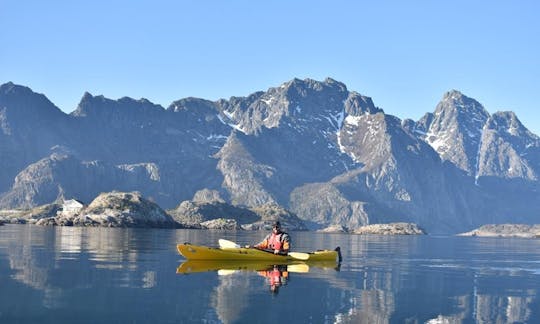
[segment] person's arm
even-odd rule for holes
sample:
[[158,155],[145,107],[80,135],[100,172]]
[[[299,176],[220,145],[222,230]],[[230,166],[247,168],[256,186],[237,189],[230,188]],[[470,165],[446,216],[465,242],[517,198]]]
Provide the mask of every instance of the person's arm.
[[267,235],[261,242],[253,246],[256,248],[263,249],[267,249],[268,247],[268,240],[270,235]]
[[284,252],[289,252],[291,246],[290,237],[286,232],[283,236],[282,248]]

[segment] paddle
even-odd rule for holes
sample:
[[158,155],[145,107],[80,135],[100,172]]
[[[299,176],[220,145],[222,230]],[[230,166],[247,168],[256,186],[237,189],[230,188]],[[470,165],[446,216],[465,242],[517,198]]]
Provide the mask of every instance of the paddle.
[[298,264],[291,264],[287,265],[287,270],[288,272],[299,273],[308,273],[310,268],[308,267],[310,266],[304,263],[300,263]]
[[220,276],[223,276],[230,275],[234,273],[238,272],[238,270],[232,269],[218,269],[217,273],[219,277]]
[[[301,263],[299,264],[291,264],[287,265],[287,271],[293,273],[308,273],[310,269],[308,264]],[[225,276],[230,275],[236,273],[241,270],[233,269],[218,269],[217,272],[218,276]]]
[[[220,248],[224,249],[225,248],[241,248],[241,246],[236,243],[235,242],[223,239],[219,239],[218,241]],[[310,256],[309,255],[308,253],[298,252],[288,252],[287,255],[295,259],[302,260],[308,260]],[[270,250],[260,249],[259,250],[271,253],[273,253],[274,252]]]
[[309,257],[310,257],[308,253],[298,252],[288,252],[288,256],[292,257],[292,258],[300,260],[304,260],[304,261],[309,259]]
[[241,248],[241,246],[234,242],[227,240],[223,239],[219,239],[218,242],[221,249],[228,248]]

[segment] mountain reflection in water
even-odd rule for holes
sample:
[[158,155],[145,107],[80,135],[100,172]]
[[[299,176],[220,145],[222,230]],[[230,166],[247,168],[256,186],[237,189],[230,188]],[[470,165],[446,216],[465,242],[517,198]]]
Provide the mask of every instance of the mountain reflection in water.
[[0,323],[113,322],[145,323],[198,322],[222,323],[273,322],[284,318],[293,323],[391,323],[414,322],[418,323],[469,322],[487,323],[540,322],[540,302],[537,294],[540,283],[540,240],[448,237],[391,237],[309,233],[303,232],[291,233],[295,250],[306,251],[341,246],[344,259],[338,272],[335,264],[315,264],[298,262],[286,264],[234,263],[217,264],[186,261],[174,250],[177,243],[188,242],[216,247],[219,237],[245,244],[259,241],[265,232],[229,232],[188,230],[45,227],[25,225],[4,225],[0,229]]

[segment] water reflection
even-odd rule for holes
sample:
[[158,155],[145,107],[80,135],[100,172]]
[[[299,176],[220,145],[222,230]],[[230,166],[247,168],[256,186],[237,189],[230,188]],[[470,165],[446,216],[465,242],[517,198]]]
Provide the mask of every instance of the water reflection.
[[344,261],[339,269],[335,263],[305,263],[299,262],[284,264],[184,261],[175,250],[176,243],[189,241],[201,245],[213,245],[219,237],[241,242],[257,241],[259,233],[170,230],[146,230],[66,227],[48,228],[25,225],[5,225],[0,230],[0,322],[58,322],[58,314],[63,314],[63,322],[72,322],[79,318],[88,318],[90,322],[146,322],[159,316],[159,322],[271,322],[286,318],[291,322],[354,323],[507,323],[540,322],[540,301],[537,294],[540,283],[540,240],[501,240],[472,238],[402,237],[376,237],[345,235],[326,235],[311,233],[294,233],[295,245],[301,252],[341,245]]
[[[183,275],[179,278],[190,277],[190,281],[196,281],[203,276],[210,274],[218,280],[216,287],[212,290],[210,307],[214,310],[216,319],[223,323],[245,322],[247,318],[260,318],[259,322],[265,322],[269,316],[275,316],[275,314],[266,314],[279,305],[295,305],[301,308],[308,305],[319,305],[313,307],[318,308],[317,312],[309,311],[314,314],[320,313],[315,317],[323,316],[320,312],[325,312],[323,305],[334,302],[333,293],[328,294],[330,298],[322,297],[318,294],[306,295],[302,300],[298,300],[308,286],[299,279],[323,279],[325,270],[335,272],[339,270],[339,264],[335,262],[308,262],[292,261],[280,264],[257,261],[208,261],[193,260],[182,262],[176,269],[176,274]],[[268,297],[274,300],[285,299],[276,304],[261,305]],[[315,287],[324,291],[329,286],[318,283]],[[212,322],[212,316],[208,315],[206,319]],[[298,314],[286,315],[290,317],[298,316]],[[281,293],[285,288],[288,293]],[[304,322],[296,321],[291,319],[292,322]]]
[[156,250],[152,245],[152,237],[134,230],[98,228],[64,227],[46,228],[28,225],[9,226],[14,232],[4,231],[2,237],[4,258],[8,260],[11,273],[10,278],[27,286],[43,292],[42,301],[43,306],[49,309],[57,309],[65,307],[67,303],[67,294],[74,289],[89,289],[100,286],[138,288],[150,289],[156,286],[158,274],[155,269],[148,269],[140,261],[146,257],[145,250]]

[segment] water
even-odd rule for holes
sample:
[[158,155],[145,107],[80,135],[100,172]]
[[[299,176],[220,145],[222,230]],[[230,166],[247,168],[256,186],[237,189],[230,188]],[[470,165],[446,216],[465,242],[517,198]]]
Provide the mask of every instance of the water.
[[265,323],[286,321],[294,323],[540,323],[540,304],[538,296],[540,285],[540,240],[417,236],[365,236],[338,234],[291,233],[296,251],[304,251],[341,246],[344,259],[340,269],[310,267],[307,273],[292,268],[287,277],[277,278],[283,281],[277,294],[270,291],[270,279],[263,276],[266,272],[248,271],[215,271],[177,275],[177,269],[184,260],[175,250],[175,244],[185,242],[203,245],[215,245],[220,237],[244,244],[257,242],[264,236],[264,232],[221,232],[217,231],[44,227],[25,225],[0,226],[0,323]]

